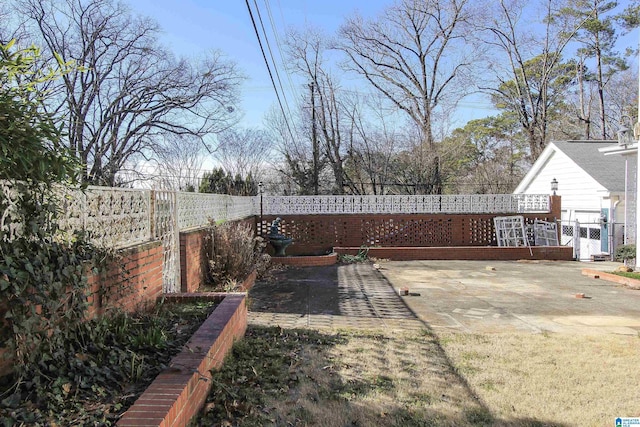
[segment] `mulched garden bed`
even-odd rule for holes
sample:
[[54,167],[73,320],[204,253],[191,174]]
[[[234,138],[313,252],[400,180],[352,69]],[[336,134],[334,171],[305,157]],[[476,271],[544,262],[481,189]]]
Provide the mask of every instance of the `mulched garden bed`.
[[93,320],[85,323],[76,331],[71,332],[64,348],[52,348],[39,364],[38,369],[31,378],[24,378],[20,381],[10,376],[2,379],[0,385],[0,425],[63,426],[94,426],[113,425],[164,368],[215,308],[213,301],[183,304],[162,304],[149,313],[127,314],[119,313],[111,317]]

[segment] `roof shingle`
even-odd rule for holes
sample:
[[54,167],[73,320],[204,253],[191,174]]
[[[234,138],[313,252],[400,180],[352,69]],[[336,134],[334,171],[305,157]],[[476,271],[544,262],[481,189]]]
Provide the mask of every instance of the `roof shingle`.
[[616,141],[554,141],[553,143],[559,150],[565,154],[610,192],[620,192],[624,191],[625,185],[625,177],[624,156],[618,155],[610,155],[606,156],[597,149],[617,144]]

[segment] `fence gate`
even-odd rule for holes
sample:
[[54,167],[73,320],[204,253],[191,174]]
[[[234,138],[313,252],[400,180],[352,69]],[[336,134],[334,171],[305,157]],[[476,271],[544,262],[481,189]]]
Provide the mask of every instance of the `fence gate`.
[[175,293],[180,291],[180,284],[179,229],[177,223],[177,215],[176,192],[172,191],[157,190],[153,192],[153,223],[155,227],[154,231],[156,239],[161,239],[163,246],[163,293]]
[[591,260],[593,256],[607,254],[614,254],[616,247],[623,244],[624,224],[595,222],[581,222],[576,220],[574,221],[562,221],[561,245],[574,247],[574,257],[579,260]]

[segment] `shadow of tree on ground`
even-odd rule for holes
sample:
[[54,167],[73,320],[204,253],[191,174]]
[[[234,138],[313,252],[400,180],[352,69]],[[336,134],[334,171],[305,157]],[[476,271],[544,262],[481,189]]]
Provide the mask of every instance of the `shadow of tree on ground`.
[[212,390],[196,425],[221,425],[256,426],[260,425],[377,426],[451,426],[566,427],[562,424],[534,419],[497,419],[456,371],[434,335],[429,330],[400,332],[347,330],[322,332],[308,329],[283,329],[279,327],[250,326],[245,339],[235,344],[233,351],[219,372],[214,373]]

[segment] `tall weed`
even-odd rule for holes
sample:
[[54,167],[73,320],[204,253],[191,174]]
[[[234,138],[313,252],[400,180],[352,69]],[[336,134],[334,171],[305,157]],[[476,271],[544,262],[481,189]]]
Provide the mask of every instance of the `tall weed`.
[[267,244],[261,237],[256,237],[252,229],[248,224],[239,222],[231,222],[220,224],[211,224],[211,231],[208,236],[208,251],[209,255],[208,268],[208,273],[210,285],[214,286],[217,290],[232,291],[256,268],[259,274],[265,270],[270,262],[270,257],[262,252]]

